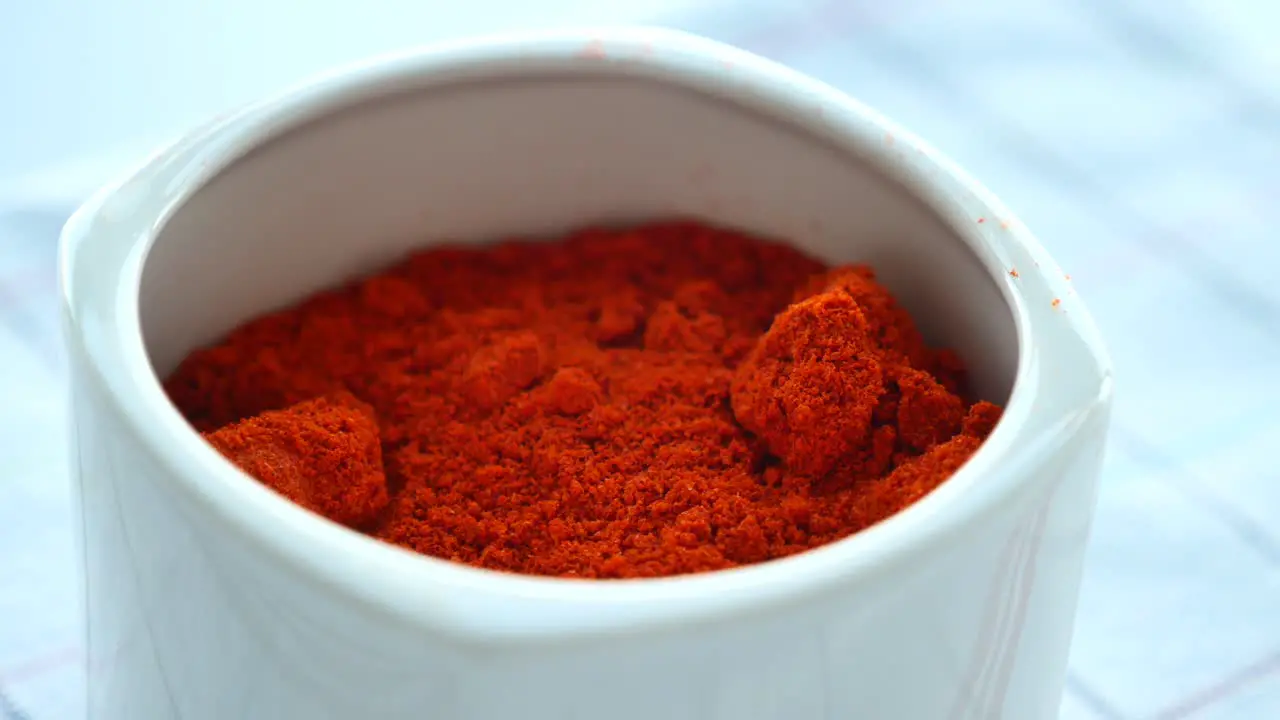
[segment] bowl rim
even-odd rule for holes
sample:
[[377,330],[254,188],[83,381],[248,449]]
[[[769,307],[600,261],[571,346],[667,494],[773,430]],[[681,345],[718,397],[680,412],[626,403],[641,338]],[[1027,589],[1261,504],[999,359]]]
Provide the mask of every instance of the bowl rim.
[[[293,89],[218,119],[153,156],[137,170],[95,194],[67,222],[60,245],[59,270],[66,342],[123,423],[168,476],[180,499],[193,504],[227,532],[286,568],[347,597],[435,632],[473,639],[529,641],[630,632],[761,612],[802,598],[846,590],[861,583],[891,581],[894,571],[936,550],[1031,489],[1032,469],[1095,420],[1105,423],[1111,395],[1111,364],[1091,319],[1056,265],[1022,223],[982,186],[910,132],[833,88],[736,48],[678,31],[649,27],[605,27],[507,33],[460,40],[379,56],[313,77]],[[978,453],[941,487],[903,511],[851,537],[787,558],[729,570],[654,579],[587,581],[500,573],[433,558],[374,540],[305,511],[248,478],[204,442],[170,404],[151,368],[141,333],[137,294],[147,252],[173,212],[226,166],[281,134],[317,118],[410,88],[429,93],[435,82],[513,76],[555,66],[607,74],[638,73],[696,92],[716,94],[769,109],[779,120],[804,133],[823,131],[903,183],[908,190],[934,208],[991,271],[1015,318],[1019,355],[1016,377],[1003,419]],[[1088,362],[1059,368],[1085,378],[1067,398],[1040,380],[1053,359],[1048,347],[1070,347]],[[1052,416],[1042,417],[1046,394],[1053,394]],[[1019,267],[1017,282],[1003,268]]]

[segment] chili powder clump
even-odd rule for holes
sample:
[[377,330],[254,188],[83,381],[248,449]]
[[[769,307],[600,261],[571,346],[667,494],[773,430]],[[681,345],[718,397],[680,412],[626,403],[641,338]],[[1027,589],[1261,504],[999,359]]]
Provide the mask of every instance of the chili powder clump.
[[1000,408],[963,397],[965,370],[953,352],[927,347],[911,318],[865,266],[829,267],[783,244],[694,222],[665,222],[618,230],[588,229],[556,242],[508,242],[482,247],[437,247],[416,253],[392,268],[251,321],[217,344],[191,353],[165,383],[171,400],[220,452],[266,485],[312,511],[376,537],[428,555],[500,571],[586,578],[654,577],[717,570],[783,557],[836,541],[882,520],[930,493],[974,453],[999,419]]

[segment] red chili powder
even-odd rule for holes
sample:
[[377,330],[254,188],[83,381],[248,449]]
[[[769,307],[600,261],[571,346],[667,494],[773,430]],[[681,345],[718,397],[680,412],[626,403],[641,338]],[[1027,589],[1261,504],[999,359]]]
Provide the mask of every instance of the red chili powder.
[[933,490],[972,455],[1000,417],[998,406],[962,400],[964,370],[954,353],[928,348],[909,316],[864,266],[831,268],[783,244],[693,222],[667,222],[620,230],[585,229],[557,242],[507,242],[485,247],[438,247],[421,251],[388,270],[247,323],[216,345],[192,353],[165,383],[172,401],[218,450],[252,476],[301,505],[357,530],[428,555],[500,571],[586,578],[654,577],[722,569],[784,557],[846,537],[901,510]]

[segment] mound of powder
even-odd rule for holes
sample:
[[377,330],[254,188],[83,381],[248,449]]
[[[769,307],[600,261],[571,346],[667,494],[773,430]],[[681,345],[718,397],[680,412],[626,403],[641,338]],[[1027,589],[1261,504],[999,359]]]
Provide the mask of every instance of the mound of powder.
[[665,222],[618,230],[585,229],[556,242],[508,242],[482,247],[438,247],[418,252],[395,266],[247,323],[219,342],[191,354],[165,383],[171,399],[223,454],[279,493],[333,520],[425,554],[500,571],[589,578],[651,577],[714,570],[775,559],[833,542],[887,518],[929,493],[966,461],[996,424],[1000,408],[964,397],[965,370],[954,354],[927,346],[909,315],[865,266],[830,268],[784,244],[694,222]]

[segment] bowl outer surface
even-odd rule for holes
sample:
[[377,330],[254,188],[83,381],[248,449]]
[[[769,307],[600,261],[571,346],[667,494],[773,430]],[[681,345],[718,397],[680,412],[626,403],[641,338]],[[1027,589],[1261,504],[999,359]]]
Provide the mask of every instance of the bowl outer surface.
[[[595,718],[1052,717],[1056,714],[1110,400],[1110,365],[1088,317],[1037,242],[989,194],[909,134],[836,92],[733,49],[671,32],[598,30],[505,37],[387,58],[322,78],[197,132],[85,205],[64,232],[62,276],[72,371],[88,591],[91,718]],[[430,234],[452,240],[561,230],[584,221],[623,221],[659,214],[696,215],[786,237],[833,261],[870,260],[911,307],[923,309],[925,327],[986,369],[979,388],[1000,395],[1017,381],[1004,422],[974,461],[924,502],[855,538],[789,560],[707,576],[631,583],[582,583],[498,575],[412,555],[342,530],[289,504],[235,471],[185,427],[154,381],[188,350],[255,314],[387,261]]]

